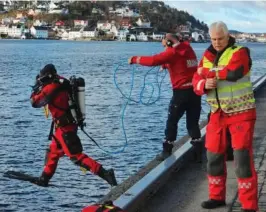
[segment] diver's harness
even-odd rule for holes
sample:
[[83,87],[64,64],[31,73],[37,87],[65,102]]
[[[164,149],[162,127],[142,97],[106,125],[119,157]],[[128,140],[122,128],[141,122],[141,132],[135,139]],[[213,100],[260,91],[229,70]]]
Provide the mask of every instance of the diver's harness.
[[74,75],[68,80],[64,78],[60,78],[57,76],[49,76],[41,79],[32,87],[34,92],[37,92],[41,90],[42,86],[52,83],[56,83],[61,85],[54,91],[55,92],[51,95],[50,100],[57,95],[60,91],[67,91],[69,96],[68,108],[63,108],[59,106],[52,103],[52,101],[49,102],[52,106],[60,110],[65,111],[63,115],[57,118],[54,118],[51,124],[50,132],[48,138],[50,141],[53,137],[57,141],[56,137],[53,134],[53,128],[63,127],[68,125],[73,124],[77,125],[86,136],[90,138],[98,147],[100,147],[96,141],[86,132],[85,133],[84,127],[87,125],[84,121],[86,116],[85,109],[85,81],[82,77],[76,78]]
[[60,83],[61,85],[56,93],[66,90],[67,91],[69,95],[69,99],[68,103],[69,107],[67,109],[61,108],[58,106],[51,103],[50,104],[56,108],[65,111],[65,112],[62,116],[53,119],[56,128],[58,127],[62,127],[70,124],[74,124],[78,125],[82,130],[86,124],[84,123],[85,117],[85,82],[83,78],[76,78],[75,76],[71,76],[69,80],[65,79],[60,79],[56,78],[54,82],[56,83]]

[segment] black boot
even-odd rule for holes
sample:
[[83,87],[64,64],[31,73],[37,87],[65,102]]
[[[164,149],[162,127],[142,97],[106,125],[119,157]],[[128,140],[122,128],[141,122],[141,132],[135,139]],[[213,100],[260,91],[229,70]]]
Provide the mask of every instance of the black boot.
[[209,209],[213,209],[219,207],[224,206],[226,205],[225,201],[221,200],[217,200],[209,199],[209,200],[202,202],[202,205],[201,203],[202,208]]
[[256,210],[248,209],[241,209],[241,212],[256,212]]
[[36,184],[43,187],[48,187],[49,179],[50,181],[51,177],[47,175],[47,174],[43,172],[41,176],[38,178],[37,179],[35,183]]
[[197,145],[202,143],[202,139],[200,138],[192,138],[190,142],[193,146]]
[[159,156],[158,154],[157,160],[161,160],[162,161],[164,160],[172,154],[173,144],[173,142],[169,141],[164,141],[163,144],[163,150]]
[[98,175],[100,177],[106,181],[112,186],[116,186],[117,184],[116,178],[115,177],[114,170],[112,169],[106,170],[101,166],[99,170]]
[[194,149],[193,153],[194,161],[197,163],[201,163],[202,161],[203,145],[202,147],[203,143],[201,138],[196,138],[198,139],[193,139],[189,142],[193,145],[193,151]]

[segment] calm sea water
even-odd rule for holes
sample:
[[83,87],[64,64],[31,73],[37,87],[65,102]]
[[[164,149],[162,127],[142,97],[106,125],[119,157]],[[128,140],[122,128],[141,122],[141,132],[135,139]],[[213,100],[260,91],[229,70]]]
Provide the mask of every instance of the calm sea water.
[[[83,207],[96,201],[110,190],[108,184],[88,172],[85,174],[65,156],[60,160],[57,171],[51,181],[52,186],[47,188],[39,187],[25,182],[7,179],[1,176],[6,170],[21,170],[36,176],[41,174],[44,162],[45,150],[48,146],[47,136],[49,132],[51,120],[44,117],[43,110],[31,108],[29,98],[31,91],[29,85],[33,84],[34,79],[39,70],[47,63],[53,63],[61,75],[68,77],[72,75],[81,76],[86,79],[86,97],[87,125],[86,129],[95,140],[107,151],[119,151],[125,144],[125,140],[121,125],[121,113],[124,101],[114,84],[114,71],[116,66],[121,63],[117,73],[117,80],[122,90],[128,95],[130,91],[131,75],[131,67],[126,64],[128,57],[134,55],[150,55],[162,50],[160,43],[91,42],[51,41],[22,40],[0,40],[0,118],[1,122],[0,135],[1,144],[0,153],[0,211],[80,211]],[[167,109],[171,94],[171,88],[167,74],[161,87],[161,98],[154,105],[147,106],[131,102],[127,107],[124,120],[128,143],[124,152],[113,155],[106,154],[97,147],[81,132],[79,133],[84,147],[84,152],[101,163],[107,168],[113,167],[116,171],[117,179],[121,182],[139,169],[161,151],[161,146],[167,114]],[[252,81],[265,73],[266,56],[266,45],[253,43],[247,45],[251,50],[253,61]],[[133,90],[133,98],[138,101],[143,83],[143,79],[146,73],[151,68],[138,67],[135,72],[135,78]],[[199,58],[209,44],[192,44]],[[156,68],[147,77],[148,83],[154,83],[156,78]],[[148,101],[149,96],[152,92],[152,86],[148,84],[143,101]],[[186,134],[183,118],[179,124],[179,136]],[[158,88],[154,86],[154,95],[158,94]],[[201,119],[205,119],[207,113],[203,111]],[[163,72],[158,76],[161,80]]]

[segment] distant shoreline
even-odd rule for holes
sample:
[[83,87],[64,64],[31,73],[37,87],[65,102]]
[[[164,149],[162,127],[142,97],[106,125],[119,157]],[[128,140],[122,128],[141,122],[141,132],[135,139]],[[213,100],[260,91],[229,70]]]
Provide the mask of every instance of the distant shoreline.
[[[145,43],[147,42],[151,43],[152,42],[156,43],[157,42],[162,42],[158,40],[141,41],[127,41],[123,40],[107,39],[94,39],[96,38],[90,39],[61,39],[55,38],[41,39],[33,38],[29,39],[11,38],[0,38],[0,40],[45,40],[62,41],[78,41],[82,42],[86,41],[90,42],[88,41],[106,42],[104,41],[121,42],[128,42],[126,43],[137,42]],[[245,44],[246,43],[251,43],[266,44],[266,42],[250,41],[246,41],[248,42],[236,42],[236,44],[241,45]],[[210,41],[197,42],[193,41],[189,43],[210,43]]]

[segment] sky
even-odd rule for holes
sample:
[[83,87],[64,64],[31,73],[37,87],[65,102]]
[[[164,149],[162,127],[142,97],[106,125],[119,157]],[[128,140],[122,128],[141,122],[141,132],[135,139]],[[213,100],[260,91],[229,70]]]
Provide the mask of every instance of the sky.
[[266,1],[227,1],[229,0],[221,1],[183,1],[165,0],[164,2],[170,6],[178,9],[186,11],[197,19],[207,24],[208,26],[212,23],[217,21],[221,21],[225,22],[230,30],[235,30],[243,32],[251,33],[258,32],[258,33],[262,32],[266,33]]

